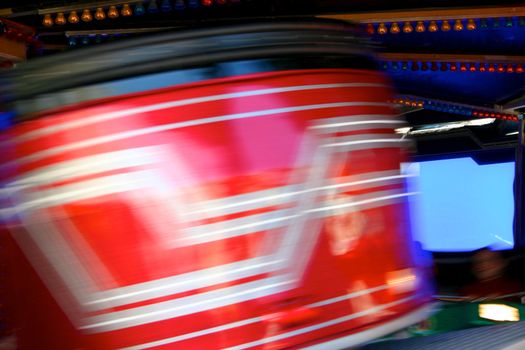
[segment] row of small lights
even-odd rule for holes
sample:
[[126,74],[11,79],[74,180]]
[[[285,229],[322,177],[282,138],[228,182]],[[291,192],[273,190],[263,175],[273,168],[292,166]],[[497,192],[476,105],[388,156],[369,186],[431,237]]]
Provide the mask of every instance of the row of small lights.
[[486,109],[479,109],[457,104],[449,103],[438,101],[417,99],[408,97],[400,97],[392,101],[395,104],[408,107],[416,108],[420,108],[437,111],[481,118],[493,118],[510,121],[518,121],[518,116],[514,114],[504,113]]
[[[433,32],[439,32],[437,31],[447,32],[452,30],[459,31],[466,29],[471,31],[480,28],[484,29],[489,27],[489,19],[485,18],[480,19],[470,19],[466,20],[458,19],[452,21],[446,20],[438,21],[434,20],[428,21],[404,21],[401,25],[397,22],[385,23],[386,22],[376,23],[366,23],[366,32],[371,35],[376,34],[376,33],[382,35],[389,33],[393,34],[404,33],[409,33],[416,32],[421,33],[426,31]],[[512,17],[508,17],[506,18],[497,18],[491,19],[493,29],[494,28],[502,27],[525,26],[525,17],[520,17],[516,19]]]
[[85,46],[93,44],[99,44],[104,42],[111,41],[117,38],[127,37],[127,34],[98,34],[94,35],[74,36],[68,37],[68,44],[71,48],[81,46]]
[[386,70],[397,70],[428,71],[428,70],[435,71],[469,72],[510,73],[515,73],[520,74],[525,72],[524,64],[511,64],[479,63],[466,63],[430,62],[417,62],[415,61],[410,63],[405,61],[400,62],[396,61],[384,62],[382,67]]
[[112,5],[108,7],[98,7],[95,9],[86,8],[81,11],[73,10],[66,14],[65,12],[59,12],[54,15],[50,14],[45,14],[42,23],[45,27],[50,27],[54,25],[64,25],[67,23],[76,24],[82,22],[90,22],[94,19],[100,21],[107,19],[115,19],[121,16],[125,17],[134,16],[141,16],[147,13],[152,14],[162,12],[167,13],[173,11],[181,11],[187,8],[197,8],[201,6],[211,7],[213,4],[224,5],[228,3],[237,3],[242,0],[163,0],[159,1],[155,0],[149,0],[146,5],[143,1],[133,4],[126,3],[121,5]]

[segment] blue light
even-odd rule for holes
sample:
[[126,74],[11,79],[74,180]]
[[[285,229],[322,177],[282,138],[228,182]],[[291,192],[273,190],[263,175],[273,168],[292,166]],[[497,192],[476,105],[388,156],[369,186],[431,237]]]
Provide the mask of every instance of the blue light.
[[140,16],[144,15],[146,11],[142,2],[140,2],[136,4],[134,14],[138,16]]
[[410,167],[419,167],[420,176],[417,180],[408,182],[409,191],[421,191],[421,194],[410,200],[410,211],[414,238],[422,243],[424,248],[431,251],[469,251],[488,246],[498,249],[511,249],[514,243],[513,236],[513,213],[514,203],[513,194],[514,162],[480,165],[470,158],[458,158],[416,163]]
[[185,5],[184,0],[175,0],[174,4],[175,10],[180,11],[185,9]]
[[13,113],[5,112],[0,112],[0,131],[4,131],[8,129],[12,126],[13,123],[12,120],[14,116],[14,114]]
[[152,0],[149,2],[148,9],[148,13],[157,13],[159,9],[158,8],[156,0]]
[[161,11],[164,12],[170,12],[172,9],[171,1],[169,0],[163,0],[161,4]]
[[199,7],[199,0],[189,0],[188,3],[188,7],[191,8],[195,8]]

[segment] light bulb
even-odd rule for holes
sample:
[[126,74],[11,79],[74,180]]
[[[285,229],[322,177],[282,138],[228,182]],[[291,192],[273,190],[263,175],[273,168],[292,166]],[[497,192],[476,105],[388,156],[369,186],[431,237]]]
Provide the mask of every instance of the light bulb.
[[392,34],[396,34],[400,32],[401,30],[397,22],[393,22],[391,26],[390,31]]
[[437,24],[436,21],[431,21],[428,27],[428,31],[431,32],[437,32],[438,30],[439,29]]
[[425,27],[423,21],[418,21],[416,27],[416,32],[419,32],[420,33],[425,31]]
[[403,32],[406,33],[411,33],[413,30],[413,28],[410,22],[409,23],[408,21],[404,23],[403,28]]
[[135,15],[140,16],[144,15],[146,11],[142,2],[140,2],[135,5]]
[[172,7],[171,2],[170,0],[163,0],[160,7],[162,12],[168,12],[172,11]]
[[464,29],[464,28],[463,24],[461,20],[457,19],[454,24],[454,30],[456,31],[460,31]]
[[377,33],[381,35],[386,34],[388,30],[385,24],[384,23],[380,23],[377,29]]
[[114,19],[118,17],[119,17],[119,12],[116,7],[117,6],[111,5],[109,9],[107,15],[110,18]]
[[174,5],[175,10],[180,11],[185,9],[185,5],[184,0],[175,0]]
[[79,22],[80,20],[80,19],[76,11],[72,10],[74,11],[71,11],[68,17],[69,24],[70,23],[75,24]]
[[63,25],[66,24],[66,19],[64,15],[65,14],[61,12],[59,13],[58,13],[55,19],[55,24],[59,25]]
[[96,9],[95,15],[95,19],[100,20],[104,20],[106,17],[106,15],[103,9],[103,8],[100,7]]
[[133,12],[129,4],[124,4],[121,10],[122,17],[123,16],[132,16]]
[[84,9],[81,16],[81,20],[85,22],[89,22],[92,21],[93,17],[89,9]]
[[476,24],[474,20],[475,19],[469,19],[467,23],[467,30],[475,30],[476,28]]
[[44,17],[42,24],[47,27],[51,27],[54,23],[52,18],[50,14],[46,14]]
[[148,5],[148,12],[151,13],[157,13],[158,11],[158,7],[156,1],[157,0],[151,0]]
[[450,31],[451,27],[449,22],[446,20],[445,19],[442,23],[441,27],[441,31],[445,32]]

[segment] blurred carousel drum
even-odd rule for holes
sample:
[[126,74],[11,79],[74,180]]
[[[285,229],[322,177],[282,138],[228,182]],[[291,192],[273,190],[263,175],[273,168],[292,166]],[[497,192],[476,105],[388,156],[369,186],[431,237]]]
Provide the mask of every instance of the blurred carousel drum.
[[414,323],[427,316],[430,291],[410,237],[406,201],[411,194],[406,191],[399,164],[407,159],[407,144],[393,130],[403,124],[389,103],[391,88],[360,42],[354,26],[328,21],[279,21],[159,34],[37,59],[0,77],[6,112],[0,146],[3,263],[7,270],[4,280],[20,349],[274,349],[286,348],[337,349],[360,344]]

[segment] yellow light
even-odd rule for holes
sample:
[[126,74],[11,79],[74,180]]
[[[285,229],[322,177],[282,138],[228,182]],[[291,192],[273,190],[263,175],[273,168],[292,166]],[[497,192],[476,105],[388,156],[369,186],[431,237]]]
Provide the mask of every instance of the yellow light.
[[69,15],[68,20],[70,23],[75,24],[79,22],[80,20],[80,19],[76,11],[71,11]]
[[418,21],[416,27],[416,32],[420,32],[420,33],[425,31],[425,27],[423,21]]
[[400,32],[401,30],[397,22],[393,22],[391,26],[390,31],[392,34],[396,34]]
[[[391,271],[386,274],[387,285],[396,293],[402,293],[414,290],[416,287],[416,276],[413,270],[409,268],[400,270]],[[408,105],[417,106],[417,103],[408,101]]]
[[115,5],[112,6],[111,5],[108,11],[108,17],[113,19],[119,17],[119,13]]
[[461,20],[457,19],[454,24],[454,30],[456,31],[460,31],[464,29],[464,28],[463,24]]
[[410,22],[408,22],[408,21],[404,23],[403,30],[404,33],[411,33],[413,30],[413,28]]
[[103,9],[103,8],[100,7],[96,9],[95,15],[95,19],[100,20],[104,20],[106,17],[106,15]]
[[131,8],[129,4],[124,4],[121,11],[122,16],[131,16],[133,13]]
[[42,22],[44,26],[49,27],[51,27],[53,24],[54,23],[52,18],[50,14],[46,14],[44,17],[43,22]]
[[59,13],[58,13],[55,19],[55,24],[59,25],[63,25],[66,24],[66,19],[64,15],[65,14],[61,12]]
[[384,23],[380,23],[377,30],[377,33],[382,35],[387,33],[388,30],[385,24]]
[[451,27],[449,22],[446,20],[444,20],[441,27],[441,30],[444,32],[450,31]]
[[431,21],[428,27],[429,32],[437,32],[438,30],[439,29],[437,24],[436,21]]
[[84,9],[81,16],[82,21],[87,22],[88,22],[92,21],[93,17],[89,9]]
[[495,321],[520,321],[519,313],[518,309],[507,305],[499,304],[479,304],[478,311],[479,317]]
[[475,30],[476,28],[476,24],[474,20],[475,19],[469,19],[467,23],[467,29],[470,30]]

